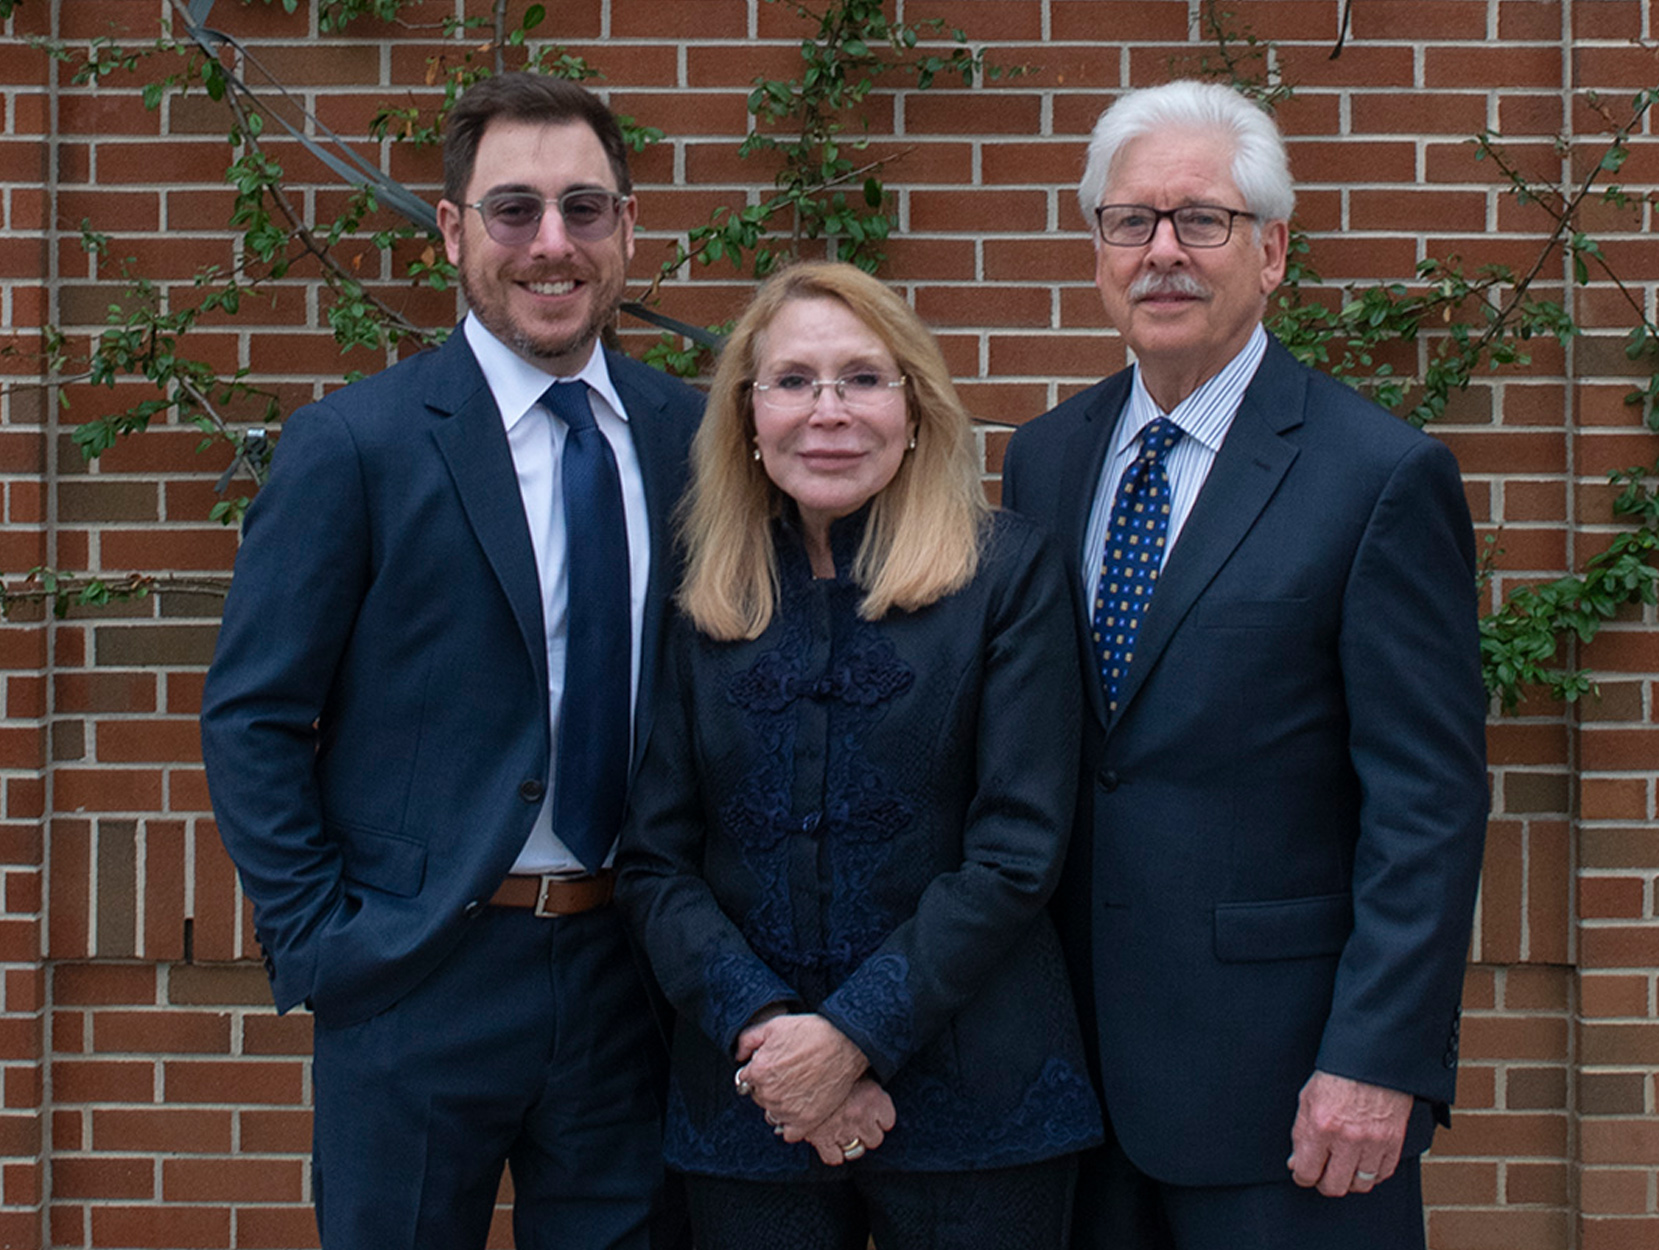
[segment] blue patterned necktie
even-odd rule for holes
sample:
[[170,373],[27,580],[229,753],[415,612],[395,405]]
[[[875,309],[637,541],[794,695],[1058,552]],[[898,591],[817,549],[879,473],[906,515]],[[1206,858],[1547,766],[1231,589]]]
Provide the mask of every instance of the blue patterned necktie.
[[554,784],[553,829],[562,842],[592,872],[601,868],[619,829],[629,766],[631,659],[630,573],[625,516],[619,475],[611,447],[595,423],[585,382],[560,382],[549,387],[540,401],[568,427],[560,465],[568,584],[565,670]]
[[1109,710],[1115,713],[1121,681],[1133,658],[1134,642],[1160,572],[1169,527],[1171,492],[1163,457],[1182,437],[1182,429],[1163,416],[1148,423],[1140,434],[1140,451],[1122,473],[1105,541],[1093,612],[1093,642]]

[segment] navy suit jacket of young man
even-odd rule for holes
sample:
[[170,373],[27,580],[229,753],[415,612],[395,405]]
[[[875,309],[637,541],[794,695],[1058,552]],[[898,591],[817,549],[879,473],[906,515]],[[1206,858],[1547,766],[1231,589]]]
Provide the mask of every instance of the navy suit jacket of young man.
[[[1184,1186],[1262,1183],[1286,1178],[1299,1089],[1315,1069],[1416,1094],[1407,1152],[1422,1150],[1455,1091],[1460,993],[1488,809],[1472,528],[1456,464],[1447,448],[1298,361],[1272,341],[1162,572],[1113,716],[1108,717],[1098,674],[1084,661],[1089,700],[1078,827],[1056,905],[1082,1001],[1092,1002],[1102,1096],[1121,1145],[1144,1173]],[[1078,571],[1093,497],[1131,380],[1126,369],[1016,431],[1006,457],[1003,502],[1050,525]],[[1093,590],[1076,581],[1083,638]]]
[[[364,1020],[397,1001],[443,960],[514,864],[542,804],[550,757],[547,659],[538,571],[502,418],[463,333],[456,331],[441,349],[421,354],[299,410],[285,424],[273,474],[250,509],[203,705],[203,749],[219,832],[254,903],[255,927],[280,1012],[306,1002],[334,1028]],[[667,595],[676,579],[669,516],[684,487],[688,449],[703,403],[697,391],[613,353],[607,359],[639,455],[650,521],[651,558],[634,741],[643,743]]]

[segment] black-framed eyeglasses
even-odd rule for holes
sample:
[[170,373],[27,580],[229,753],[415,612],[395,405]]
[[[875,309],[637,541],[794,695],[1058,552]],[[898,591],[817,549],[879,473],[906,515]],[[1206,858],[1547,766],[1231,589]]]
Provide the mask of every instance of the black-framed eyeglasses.
[[1213,248],[1225,245],[1230,239],[1235,218],[1255,220],[1257,215],[1247,211],[1206,204],[1185,205],[1171,210],[1160,210],[1148,205],[1132,204],[1106,204],[1094,210],[1100,237],[1108,245],[1126,247],[1144,246],[1152,240],[1159,224],[1166,218],[1171,221],[1178,244],[1191,248]]
[[616,230],[629,197],[601,188],[575,188],[551,200],[527,191],[495,191],[466,206],[479,212],[486,231],[493,240],[506,246],[522,246],[536,239],[548,204],[554,205],[563,221],[566,234],[575,241],[596,242],[610,237]]
[[906,385],[908,378],[902,374],[896,377],[872,370],[859,370],[836,378],[818,379],[799,373],[785,374],[768,383],[756,382],[749,384],[757,402],[779,412],[797,414],[812,411],[825,388],[833,389],[839,399],[851,411],[872,411],[881,409]]

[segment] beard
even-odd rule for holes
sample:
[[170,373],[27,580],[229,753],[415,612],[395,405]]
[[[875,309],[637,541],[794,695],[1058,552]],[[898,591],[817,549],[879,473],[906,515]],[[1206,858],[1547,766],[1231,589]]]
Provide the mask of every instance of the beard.
[[[525,325],[511,313],[504,289],[511,282],[502,276],[492,287],[469,261],[468,251],[463,238],[457,267],[461,291],[471,312],[505,346],[526,361],[548,361],[580,355],[585,356],[605,327],[614,320],[626,286],[620,270],[612,277],[600,271],[583,278],[589,297],[587,318],[574,329],[568,327],[536,329]],[[514,275],[518,281],[553,280],[570,275],[540,275],[533,273]]]

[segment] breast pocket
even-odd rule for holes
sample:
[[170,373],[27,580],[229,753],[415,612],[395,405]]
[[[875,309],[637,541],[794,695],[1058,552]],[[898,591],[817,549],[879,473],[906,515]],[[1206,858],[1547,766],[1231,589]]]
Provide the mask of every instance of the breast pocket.
[[1217,904],[1214,917],[1214,948],[1217,959],[1223,962],[1257,962],[1333,956],[1340,953],[1353,927],[1352,897],[1345,893],[1285,900]]
[[1304,598],[1254,600],[1204,600],[1196,606],[1194,621],[1198,627],[1206,629],[1262,630],[1286,630],[1309,626],[1312,622],[1309,599]]

